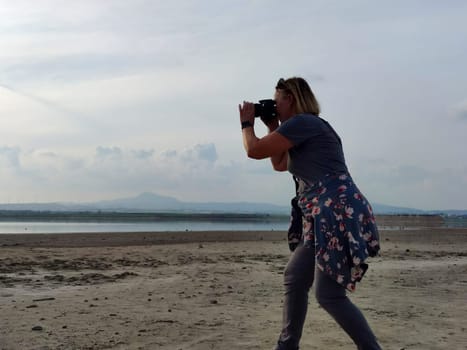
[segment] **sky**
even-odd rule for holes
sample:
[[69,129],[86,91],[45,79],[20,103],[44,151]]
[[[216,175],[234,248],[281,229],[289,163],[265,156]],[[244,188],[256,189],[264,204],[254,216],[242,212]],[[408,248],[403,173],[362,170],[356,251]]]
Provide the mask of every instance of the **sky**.
[[[260,202],[287,205],[295,190],[289,173],[273,172],[269,160],[248,160],[243,149],[238,112],[238,103],[273,97],[275,84],[280,77],[301,76],[309,82],[322,107],[322,117],[330,122],[342,138],[347,164],[355,181],[371,202],[422,209],[467,209],[467,1],[419,1],[245,0],[232,1],[184,0],[163,1],[155,0],[70,1],[60,0],[0,0],[0,203],[49,202],[62,201],[84,202],[135,196],[142,192],[151,192],[185,201]],[[255,127],[258,136],[263,136],[267,130],[259,122]]]

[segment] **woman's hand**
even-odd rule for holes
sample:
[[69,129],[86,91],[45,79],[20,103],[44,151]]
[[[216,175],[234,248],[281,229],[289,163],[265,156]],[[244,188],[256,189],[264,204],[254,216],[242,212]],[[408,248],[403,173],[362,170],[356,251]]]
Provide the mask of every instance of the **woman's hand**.
[[262,117],[260,118],[266,127],[268,128],[269,132],[271,132],[277,129],[279,125],[279,121],[277,118],[269,119],[271,120],[266,120]]
[[[274,169],[278,171],[285,171],[287,168],[287,150],[291,148],[293,145],[289,140],[280,134],[270,129],[278,127],[278,120],[276,119],[267,126],[270,130],[269,134],[260,139],[256,137],[254,129],[250,127],[242,128],[243,144],[249,158],[258,159],[262,159],[270,157]],[[239,105],[240,121],[242,123],[250,122],[252,127],[255,119],[255,108],[253,103],[244,101],[243,105]]]
[[247,121],[254,125],[255,116],[254,115],[255,110],[254,103],[243,101],[243,105],[239,105],[240,121],[241,123]]

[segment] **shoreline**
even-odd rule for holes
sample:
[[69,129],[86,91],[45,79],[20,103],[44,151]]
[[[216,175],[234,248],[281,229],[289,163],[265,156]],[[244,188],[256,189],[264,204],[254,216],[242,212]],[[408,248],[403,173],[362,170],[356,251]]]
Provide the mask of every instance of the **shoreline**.
[[128,246],[141,246],[190,243],[215,242],[268,241],[281,241],[286,239],[286,231],[239,231],[227,230],[225,231],[175,231],[153,232],[106,232],[84,233],[54,233],[0,234],[0,247],[13,247],[17,246],[24,247],[98,247],[107,246],[111,247]]
[[[0,234],[0,247],[98,247],[139,246],[188,243],[219,242],[277,241],[287,241],[287,231],[244,231],[226,230],[224,231],[175,231],[153,232],[119,232],[53,233],[28,233]],[[402,242],[413,242],[426,240],[453,243],[460,238],[467,236],[467,228],[447,228],[433,227],[435,228],[399,229],[380,230],[380,240],[383,246],[385,240],[395,239]]]

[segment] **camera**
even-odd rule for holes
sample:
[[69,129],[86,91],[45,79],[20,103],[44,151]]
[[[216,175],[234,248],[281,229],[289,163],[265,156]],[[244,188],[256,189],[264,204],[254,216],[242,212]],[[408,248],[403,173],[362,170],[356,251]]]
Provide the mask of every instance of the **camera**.
[[268,122],[274,120],[277,116],[276,104],[275,100],[269,99],[262,99],[264,100],[259,100],[259,103],[255,103],[254,105],[255,111],[255,117],[260,117],[264,122]]

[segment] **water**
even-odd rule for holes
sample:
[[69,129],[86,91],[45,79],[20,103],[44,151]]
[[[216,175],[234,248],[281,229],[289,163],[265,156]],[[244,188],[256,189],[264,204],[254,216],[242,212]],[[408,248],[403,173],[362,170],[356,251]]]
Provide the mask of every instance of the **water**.
[[279,231],[283,231],[287,230],[289,224],[287,220],[281,221],[254,221],[250,222],[232,221],[193,221],[184,220],[180,221],[145,222],[139,223],[100,223],[78,222],[0,222],[0,234],[45,233],[71,233],[94,232],[154,232],[177,231]]
[[444,224],[446,227],[457,228],[467,228],[467,217],[463,216],[454,217],[456,216],[452,217],[446,217],[444,220]]
[[[165,220],[149,222],[78,222],[64,221],[60,222],[48,221],[0,221],[0,234],[45,233],[72,233],[95,232],[145,232],[188,231],[287,231],[289,224],[289,218],[277,220],[212,220]],[[459,228],[467,228],[467,218],[452,217],[454,218],[445,218],[443,223],[438,227]],[[379,230],[388,230],[421,229],[426,227],[417,225],[399,226],[383,224],[379,225]]]

